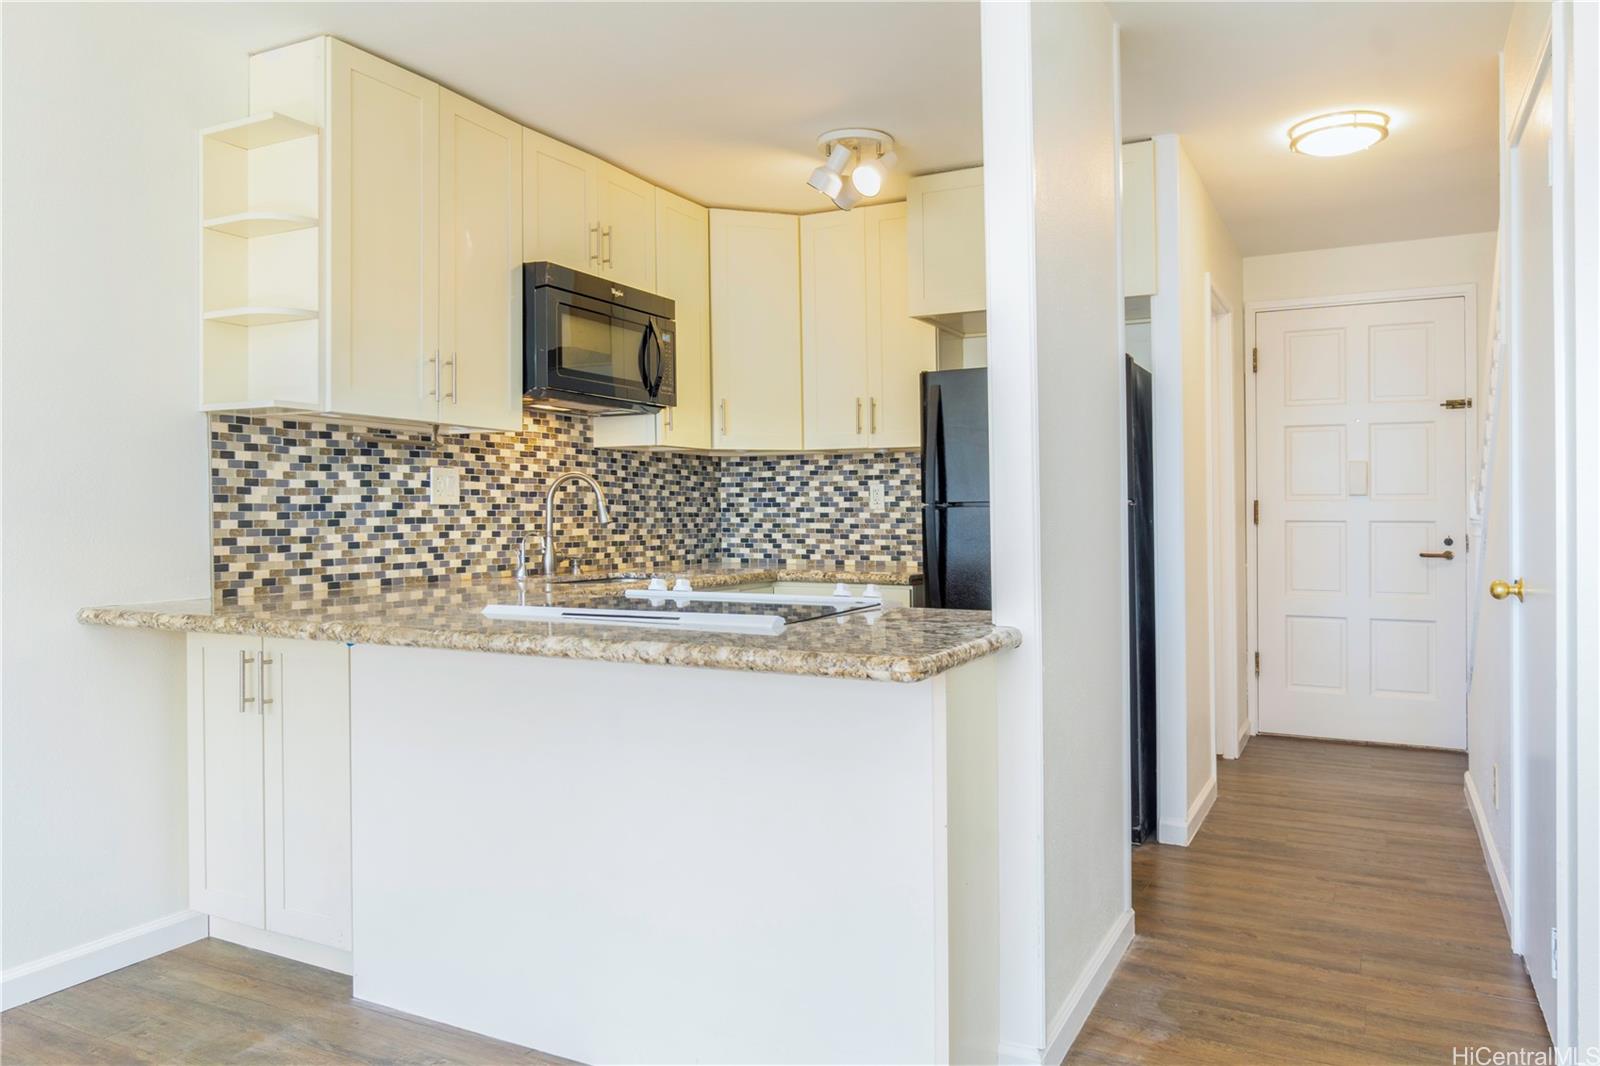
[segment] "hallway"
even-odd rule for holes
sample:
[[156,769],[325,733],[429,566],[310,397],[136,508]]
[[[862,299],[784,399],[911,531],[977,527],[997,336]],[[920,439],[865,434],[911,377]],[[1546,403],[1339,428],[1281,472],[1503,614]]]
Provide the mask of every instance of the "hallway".
[[1257,736],[1238,761],[1220,761],[1218,801],[1189,849],[1149,844],[1134,851],[1133,888],[1137,937],[1073,1047],[1068,1063],[1450,1063],[1452,1047],[1547,1048],[1550,1041],[1520,958],[1513,955],[1463,793],[1464,754]]

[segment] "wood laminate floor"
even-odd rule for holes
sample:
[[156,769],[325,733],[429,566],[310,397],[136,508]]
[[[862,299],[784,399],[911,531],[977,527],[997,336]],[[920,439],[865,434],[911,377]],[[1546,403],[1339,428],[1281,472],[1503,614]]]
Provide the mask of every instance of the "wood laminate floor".
[[[1549,1042],[1521,961],[1512,955],[1462,792],[1463,755],[1257,736],[1239,761],[1221,763],[1219,800],[1188,849],[1148,845],[1134,852],[1134,892],[1138,935],[1071,1052],[1068,1062],[1189,1064],[1450,1063],[1451,1047],[1544,1048]],[[205,940],[5,1012],[0,1018],[0,1062],[22,1066],[92,1063],[274,1064],[379,1063],[543,1064],[561,1060],[352,1000],[349,978],[215,940]]]
[[492,1066],[565,1063],[516,1046],[351,999],[349,977],[209,938],[12,1009],[0,1016],[0,1061],[7,1066],[71,1066],[107,1063],[199,1065],[250,1063],[274,1066],[368,1063]]
[[1069,1064],[1450,1063],[1452,1047],[1549,1048],[1549,1037],[1521,961],[1512,951],[1463,793],[1464,754],[1257,736],[1239,760],[1219,762],[1219,799],[1189,848],[1149,845],[1134,849],[1133,888],[1137,936],[1068,1056]]

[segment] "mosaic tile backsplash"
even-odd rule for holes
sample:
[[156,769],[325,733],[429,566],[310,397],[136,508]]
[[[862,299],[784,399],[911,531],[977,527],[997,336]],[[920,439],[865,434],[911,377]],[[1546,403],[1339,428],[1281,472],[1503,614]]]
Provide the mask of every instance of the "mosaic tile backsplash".
[[[530,411],[520,433],[447,436],[435,441],[405,433],[293,418],[217,415],[210,420],[213,590],[221,600],[247,599],[263,591],[292,587],[328,593],[425,577],[475,576],[514,569],[517,538],[527,536],[537,566],[543,493],[551,476],[570,469],[593,474],[605,489],[612,522],[600,526],[589,491],[571,482],[556,497],[556,554],[594,569],[662,569],[737,561],[915,562],[920,555],[919,462],[916,452],[780,456],[700,456],[594,448],[588,418]],[[429,468],[451,466],[460,472],[461,504],[436,508],[429,503]],[[867,508],[867,485],[875,478],[885,483],[886,508],[875,513]]]

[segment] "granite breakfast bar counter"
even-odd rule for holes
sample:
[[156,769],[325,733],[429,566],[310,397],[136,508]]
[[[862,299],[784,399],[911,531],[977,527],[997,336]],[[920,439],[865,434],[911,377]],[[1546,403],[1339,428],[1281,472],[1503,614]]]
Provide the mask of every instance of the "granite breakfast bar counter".
[[[997,902],[994,657],[1019,641],[983,614],[893,607],[792,624],[775,636],[485,619],[483,605],[517,601],[512,581],[416,584],[315,598],[287,596],[218,606],[203,601],[84,609],[83,623],[179,632],[191,641],[191,746],[196,709],[195,642],[225,642],[213,672],[231,679],[252,641],[278,668],[314,647],[347,657],[350,964],[356,997],[570,1058],[589,1061],[965,1061],[993,1051]],[[793,581],[905,582],[907,573],[778,569],[693,573],[697,588]],[[298,715],[295,684],[260,684],[262,729],[288,731]],[[555,602],[576,606],[641,582],[550,585]],[[244,695],[206,719],[223,730],[247,719]]]

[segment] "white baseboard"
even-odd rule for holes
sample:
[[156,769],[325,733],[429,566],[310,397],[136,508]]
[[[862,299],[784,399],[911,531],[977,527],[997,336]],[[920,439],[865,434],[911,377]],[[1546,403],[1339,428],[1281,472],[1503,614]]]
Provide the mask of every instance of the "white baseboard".
[[1215,802],[1217,795],[1217,778],[1214,772],[1200,794],[1191,805],[1182,824],[1172,819],[1162,819],[1158,825],[1158,843],[1182,846],[1189,846]]
[[1509,936],[1515,941],[1515,935],[1512,924],[1513,900],[1509,876],[1500,859],[1488,818],[1470,771],[1464,772],[1464,790],[1474,826],[1476,830]]
[[280,933],[271,932],[213,916],[210,920],[210,937],[347,975],[353,975],[353,953]]
[[1101,941],[1084,970],[1052,1017],[1048,1031],[1048,1044],[1044,1049],[1006,1042],[998,1046],[996,1062],[1005,1066],[1055,1066],[1063,1061],[1072,1043],[1080,1032],[1130,944],[1134,934],[1134,912],[1129,908],[1118,917]]
[[9,1009],[207,937],[206,915],[190,910],[183,910],[5,971],[0,976],[0,1009]]

